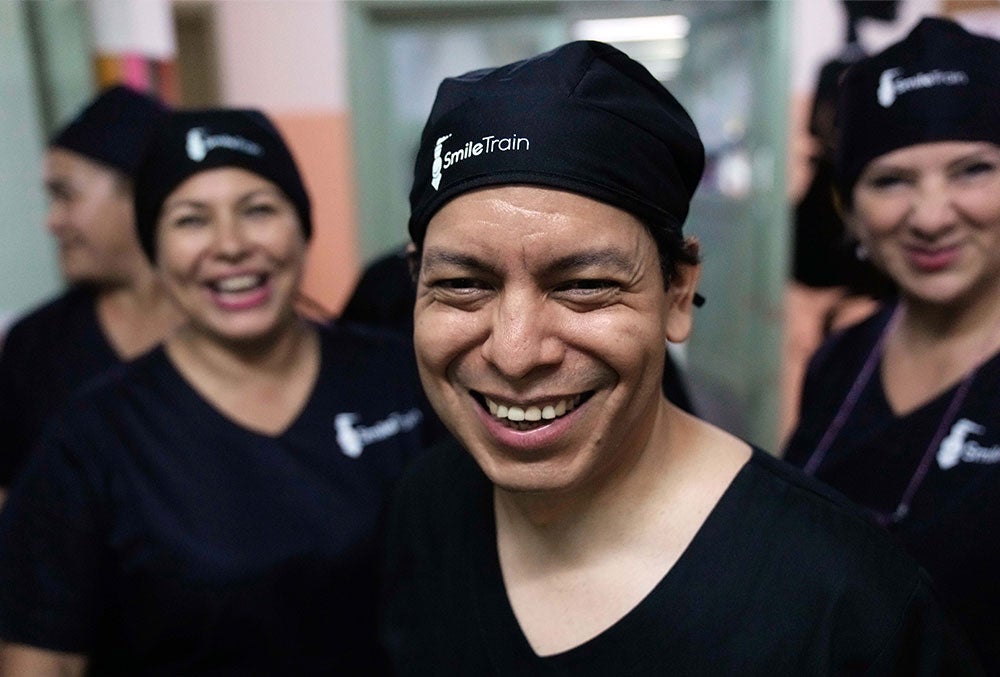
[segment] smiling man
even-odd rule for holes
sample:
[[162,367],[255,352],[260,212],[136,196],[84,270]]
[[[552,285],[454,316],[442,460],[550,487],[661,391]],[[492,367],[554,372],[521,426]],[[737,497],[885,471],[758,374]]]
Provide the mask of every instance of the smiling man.
[[769,455],[669,404],[660,390],[665,341],[682,341],[689,335],[699,269],[697,244],[680,229],[705,162],[698,133],[684,109],[644,68],[611,46],[579,41],[525,61],[444,81],[422,136],[411,197],[410,229],[419,265],[414,337],[421,378],[431,401],[458,441],[418,461],[402,487],[389,536],[383,638],[401,674],[464,675],[685,675],[976,674],[917,566],[845,504]]

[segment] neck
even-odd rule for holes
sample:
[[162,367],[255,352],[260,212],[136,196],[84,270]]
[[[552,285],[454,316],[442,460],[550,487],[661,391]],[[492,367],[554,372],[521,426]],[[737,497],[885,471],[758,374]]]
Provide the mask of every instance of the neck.
[[181,324],[182,319],[179,312],[162,287],[154,273],[150,270],[143,274],[134,276],[127,283],[105,284],[97,289],[96,310],[98,321],[108,341],[122,359],[132,359],[160,342]]
[[672,468],[683,460],[678,452],[686,447],[679,441],[684,415],[663,400],[659,405],[655,422],[634,453],[627,457],[619,456],[611,461],[616,465],[597,470],[596,475],[571,488],[549,492],[517,492],[494,488],[494,502],[499,528],[507,527],[557,547],[604,534],[610,535],[619,527],[623,529],[641,520],[639,516],[655,504],[662,506],[663,489],[673,478]]
[[101,284],[96,287],[99,301],[103,303],[149,309],[154,305],[164,301],[168,298],[158,278],[152,269],[146,269],[120,280],[110,281]]
[[179,364],[188,365],[203,369],[217,378],[228,381],[241,382],[249,375],[264,379],[283,378],[303,357],[311,354],[316,338],[316,331],[306,322],[296,316],[289,319],[283,327],[265,336],[251,340],[225,341],[206,334],[189,324],[181,328],[167,343],[168,352]]
[[1000,345],[1000,304],[991,299],[989,303],[972,304],[954,303],[945,305],[921,303],[911,299],[901,299],[899,309],[898,338],[914,344],[942,345],[955,341],[974,340],[978,338],[985,344],[996,348]]

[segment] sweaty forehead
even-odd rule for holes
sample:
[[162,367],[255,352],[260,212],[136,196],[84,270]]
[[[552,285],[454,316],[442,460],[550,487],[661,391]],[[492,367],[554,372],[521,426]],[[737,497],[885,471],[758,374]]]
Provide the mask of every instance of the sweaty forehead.
[[439,243],[448,243],[450,248],[458,247],[507,248],[512,245],[522,245],[529,248],[561,248],[590,244],[597,248],[635,249],[638,240],[647,239],[652,247],[655,243],[642,223],[632,214],[611,205],[571,192],[535,186],[513,185],[481,189],[464,194],[447,203],[430,221],[424,249]]

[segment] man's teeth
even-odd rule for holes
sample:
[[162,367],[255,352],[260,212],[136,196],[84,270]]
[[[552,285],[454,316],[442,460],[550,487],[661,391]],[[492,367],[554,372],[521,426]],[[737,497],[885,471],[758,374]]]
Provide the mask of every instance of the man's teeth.
[[256,287],[260,285],[262,281],[262,276],[255,274],[242,275],[224,278],[216,281],[213,286],[218,290],[224,292],[236,292],[245,291]]
[[561,416],[574,409],[579,403],[581,396],[577,395],[570,398],[563,399],[553,404],[545,405],[541,407],[532,405],[527,407],[510,406],[499,404],[485,397],[489,412],[497,418],[516,422],[525,421],[532,422],[542,420],[551,420]]

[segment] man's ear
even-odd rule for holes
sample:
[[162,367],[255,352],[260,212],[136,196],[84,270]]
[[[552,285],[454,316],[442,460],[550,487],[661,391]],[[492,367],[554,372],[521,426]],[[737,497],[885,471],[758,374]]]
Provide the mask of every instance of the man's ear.
[[701,272],[701,264],[677,264],[674,279],[666,292],[666,300],[667,306],[665,333],[667,340],[676,343],[682,342],[689,337],[693,323],[694,299]]

